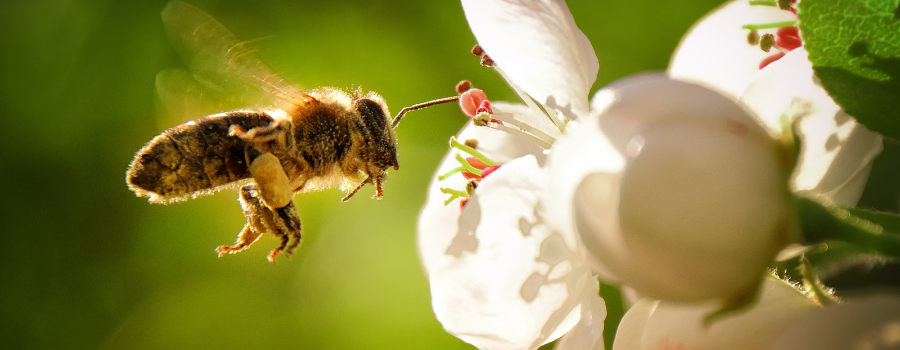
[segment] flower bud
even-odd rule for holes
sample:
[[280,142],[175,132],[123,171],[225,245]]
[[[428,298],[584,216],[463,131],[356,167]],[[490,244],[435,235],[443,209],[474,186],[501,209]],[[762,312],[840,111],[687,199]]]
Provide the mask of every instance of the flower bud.
[[[551,185],[550,195],[569,202],[574,214],[574,225],[595,264],[595,272],[605,275],[610,273],[642,295],[658,299],[686,302],[732,297],[757,287],[768,264],[779,249],[789,243],[793,225],[787,179],[790,167],[776,141],[744,110],[728,98],[698,85],[675,81],[661,75],[640,75],[614,83],[600,94],[613,95],[603,114],[573,130],[551,159],[551,181],[557,180],[553,168],[565,163],[565,170],[582,174],[566,180],[569,184]],[[609,149],[592,149],[589,137],[597,137],[597,131],[590,128],[599,128],[618,156],[609,157]]]

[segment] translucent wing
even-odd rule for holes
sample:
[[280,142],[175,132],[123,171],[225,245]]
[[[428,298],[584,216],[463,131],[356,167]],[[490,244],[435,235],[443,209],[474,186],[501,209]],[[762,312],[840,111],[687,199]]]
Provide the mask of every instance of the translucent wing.
[[264,63],[246,41],[242,41],[220,23],[208,14],[194,6],[183,2],[175,1],[169,3],[161,13],[163,24],[178,54],[188,67],[190,72],[182,70],[168,70],[160,72],[157,77],[157,88],[163,102],[173,115],[200,113],[187,117],[191,119],[207,114],[235,108],[264,104],[271,105],[302,104],[312,99],[300,89],[289,84]]
[[165,108],[165,119],[160,121],[162,127],[167,127],[206,115],[257,105],[269,105],[275,101],[261,92],[251,95],[225,91],[218,84],[206,83],[196,79],[195,75],[185,69],[167,69],[158,73],[156,77],[156,87],[162,104]]

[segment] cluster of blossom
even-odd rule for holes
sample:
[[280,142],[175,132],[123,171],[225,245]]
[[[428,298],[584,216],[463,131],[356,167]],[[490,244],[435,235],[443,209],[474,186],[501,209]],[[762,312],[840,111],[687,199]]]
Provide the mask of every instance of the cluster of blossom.
[[[466,84],[458,88],[461,108],[473,119],[451,142],[452,148],[439,167],[418,221],[418,250],[430,284],[434,314],[448,332],[481,349],[535,349],[558,338],[556,349],[603,349],[604,300],[599,297],[599,280],[621,286],[635,296],[617,331],[614,349],[792,349],[820,341],[837,350],[865,341],[876,347],[900,344],[900,324],[869,317],[862,321],[859,313],[876,307],[900,310],[897,298],[821,310],[820,297],[803,293],[797,286],[771,276],[766,268],[800,239],[793,205],[795,196],[809,196],[847,206],[856,205],[874,159],[881,152],[882,138],[844,113],[818,84],[793,21],[797,18],[789,2],[785,8],[752,6],[745,0],[731,1],[697,23],[683,39],[666,73],[642,73],[610,84],[588,98],[599,69],[593,47],[576,25],[563,0],[462,0],[465,15],[480,47],[473,52],[499,73],[520,96],[524,104],[490,101],[485,93]],[[826,312],[835,320],[887,327],[875,336],[820,335],[816,324]],[[773,56],[747,43],[748,31],[734,23],[787,23],[787,28],[758,26],[751,33],[774,31],[769,46],[785,51]],[[713,319],[709,316],[725,309],[729,314]],[[459,198],[462,205],[446,205]]]

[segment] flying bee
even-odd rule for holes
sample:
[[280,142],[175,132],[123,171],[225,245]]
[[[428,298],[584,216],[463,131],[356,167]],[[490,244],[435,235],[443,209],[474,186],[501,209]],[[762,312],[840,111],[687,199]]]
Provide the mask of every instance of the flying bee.
[[166,30],[192,72],[177,70],[161,72],[157,77],[157,86],[163,99],[170,90],[191,91],[190,84],[223,85],[268,97],[274,107],[231,111],[207,116],[168,129],[148,142],[136,155],[127,172],[127,185],[140,197],[147,197],[151,203],[167,204],[210,194],[226,188],[239,187],[239,201],[247,221],[233,245],[217,247],[218,256],[235,253],[247,248],[267,231],[280,239],[280,245],[267,256],[271,262],[281,251],[289,255],[301,244],[301,221],[292,199],[294,194],[338,187],[347,194],[341,201],[347,201],[368,183],[375,186],[375,199],[381,198],[388,168],[399,170],[396,136],[393,129],[406,112],[458,99],[454,96],[404,108],[393,120],[384,99],[375,92],[347,91],[328,87],[305,91],[287,83],[263,63],[247,45],[212,17],[194,6],[181,2],[170,2],[161,13]]

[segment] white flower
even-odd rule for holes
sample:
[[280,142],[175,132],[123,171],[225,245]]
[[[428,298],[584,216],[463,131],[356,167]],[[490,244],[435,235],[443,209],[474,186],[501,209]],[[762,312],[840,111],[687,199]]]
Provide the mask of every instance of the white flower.
[[768,56],[772,55],[747,42],[748,30],[742,29],[742,25],[796,20],[796,15],[771,6],[751,6],[747,0],[733,0],[719,7],[697,22],[681,40],[669,64],[668,73],[673,78],[700,84],[708,88],[716,90],[734,99],[743,91],[759,70],[759,63]]
[[[434,313],[448,332],[481,349],[534,349],[569,332],[560,343],[560,348],[586,348],[598,344],[602,349],[602,327],[606,309],[598,294],[598,283],[586,266],[577,238],[569,232],[559,232],[544,223],[543,193],[546,187],[546,171],[539,166],[545,160],[544,150],[525,139],[503,132],[470,124],[459,133],[458,140],[478,139],[478,151],[504,165],[482,180],[462,211],[458,205],[445,206],[441,187],[462,187],[466,182],[460,174],[430,184],[428,198],[419,218],[418,233],[419,253],[430,282]],[[559,135],[565,120],[588,115],[588,91],[596,78],[598,63],[590,44],[575,24],[563,1],[464,1],[463,6],[470,25],[479,43],[495,64],[497,69],[529,106],[500,103],[491,104],[497,119],[524,123],[553,138]],[[440,164],[437,176],[457,167],[455,152],[450,152]]]
[[[642,299],[629,309],[619,326],[613,349],[618,350],[688,349],[695,350],[710,350],[733,349],[757,350],[767,349],[784,329],[794,323],[806,314],[819,308],[817,304],[790,284],[773,277],[768,277],[761,289],[759,300],[748,310],[742,310],[737,313],[726,315],[712,324],[707,325],[704,320],[711,313],[716,311],[719,306],[713,303],[705,303],[697,305],[687,305],[656,301],[651,299]],[[812,348],[820,348],[799,345],[789,349]]]
[[588,95],[598,73],[599,64],[590,42],[574,23],[571,13],[563,0],[463,0],[462,4],[469,25],[479,44],[507,77],[507,81],[516,85],[535,100],[572,118],[588,114]]
[[580,120],[580,124],[556,144],[550,159],[549,216],[560,231],[577,229],[595,272],[633,288],[641,295],[665,300],[687,302],[729,298],[755,289],[761,281],[766,266],[780,249],[790,241],[793,220],[787,183],[788,165],[782,150],[756,120],[731,100],[713,91],[694,84],[672,80],[660,74],[645,74],[622,79],[599,91],[594,99],[594,116]]
[[671,61],[668,73],[673,78],[697,83],[717,90],[730,97],[737,98],[760,117],[773,134],[780,135],[785,132],[782,118],[786,113],[800,114],[797,132],[802,138],[802,152],[791,182],[791,188],[797,192],[807,194],[823,194],[842,206],[854,206],[860,197],[870,170],[872,160],[882,151],[882,137],[860,125],[838,107],[817,82],[803,47],[797,49],[762,70],[758,69],[760,61],[771,55],[746,42],[747,30],[740,28],[744,25],[797,20],[792,13],[768,6],[752,6],[745,0],[734,0],[716,9],[697,23],[682,40]]
[[883,150],[882,136],[857,123],[853,117],[847,114],[834,102],[817,82],[805,50],[801,46],[759,71],[741,95],[740,100],[760,117],[770,129],[780,134],[788,130],[782,130],[782,118],[791,113],[797,114],[798,120],[794,132],[799,135],[802,147],[796,168],[792,176],[791,187],[795,193],[807,195],[822,195],[828,197],[837,205],[850,207],[855,206],[861,196],[874,159]]
[[[586,120],[555,145],[550,161],[550,194],[551,225],[562,231],[576,225],[594,272],[634,288],[639,294],[665,300],[686,302],[729,298],[755,289],[776,252],[797,239],[786,178],[792,158],[774,139],[783,137],[782,115],[799,113],[798,131],[803,142],[799,164],[789,186],[799,193],[828,195],[842,205],[853,205],[859,197],[873,157],[880,152],[881,138],[847,118],[814,82],[810,65],[803,66],[802,48],[755,74],[764,53],[746,43],[746,33],[739,28],[745,22],[770,22],[793,18],[792,14],[772,8],[757,10],[742,2],[732,2],[701,21],[683,41],[673,60],[670,75],[716,89],[719,93],[655,76],[633,77],[613,84],[595,95],[592,111],[598,117]],[[734,103],[740,91],[747,88],[741,101],[765,120],[746,113]]]

